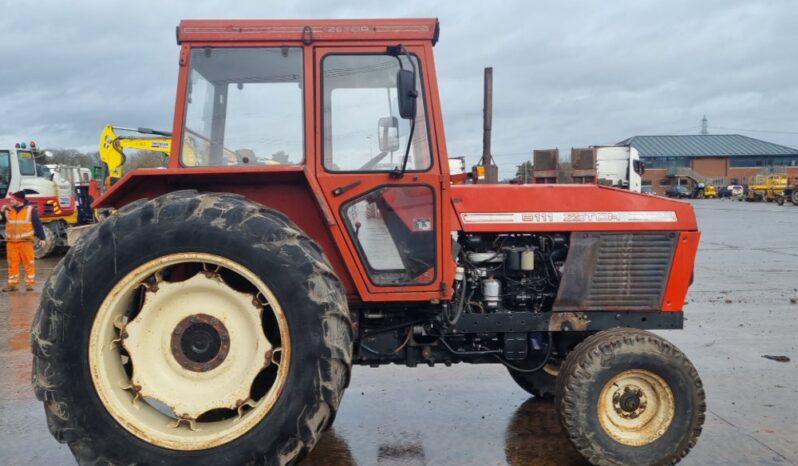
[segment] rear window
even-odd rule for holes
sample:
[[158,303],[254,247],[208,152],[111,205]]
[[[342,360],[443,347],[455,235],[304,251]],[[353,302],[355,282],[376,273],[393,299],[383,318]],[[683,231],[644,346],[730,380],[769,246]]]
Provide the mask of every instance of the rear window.
[[269,48],[196,48],[191,51],[191,70],[188,84],[185,126],[182,141],[181,161],[184,166],[273,165],[300,164],[304,162],[304,123],[302,49],[295,47],[273,47]]

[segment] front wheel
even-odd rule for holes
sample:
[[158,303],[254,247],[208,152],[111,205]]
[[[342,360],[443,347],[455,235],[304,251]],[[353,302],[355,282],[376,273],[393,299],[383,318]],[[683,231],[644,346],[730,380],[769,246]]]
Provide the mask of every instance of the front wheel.
[[34,391],[44,405],[50,431],[59,441],[67,443],[80,464],[259,465],[296,462],[308,453],[334,416],[348,380],[351,363],[352,328],[342,287],[319,248],[283,215],[238,196],[182,191],[130,205],[100,224],[69,251],[46,284],[32,330]]
[[577,450],[592,464],[610,466],[634,464],[669,465],[680,461],[695,444],[701,431],[706,407],[703,386],[696,370],[684,354],[667,341],[649,332],[633,329],[615,329],[597,333],[584,340],[569,356],[561,371],[556,402],[563,427]]

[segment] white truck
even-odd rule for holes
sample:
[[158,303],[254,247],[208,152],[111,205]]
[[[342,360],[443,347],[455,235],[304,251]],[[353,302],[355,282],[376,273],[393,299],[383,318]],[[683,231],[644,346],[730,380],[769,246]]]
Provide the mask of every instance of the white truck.
[[76,220],[76,203],[71,185],[65,181],[55,181],[44,165],[37,163],[36,159],[45,156],[32,141],[4,145],[0,144],[0,206],[9,204],[11,193],[21,190],[25,192],[28,200],[38,209],[41,220],[45,227],[46,242],[43,248],[37,240],[35,252],[37,258],[42,258],[50,254],[57,247],[66,245],[66,231]]
[[641,192],[642,183],[642,179],[641,175],[645,172],[645,168],[643,164],[640,160],[639,153],[635,148],[628,145],[617,145],[615,146],[590,146],[596,150],[596,174],[598,183],[611,186],[630,190],[636,192]]

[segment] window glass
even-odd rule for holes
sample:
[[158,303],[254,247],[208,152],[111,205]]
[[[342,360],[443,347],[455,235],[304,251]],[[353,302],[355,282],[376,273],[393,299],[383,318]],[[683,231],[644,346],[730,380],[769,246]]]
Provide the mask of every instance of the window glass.
[[36,164],[32,152],[23,150],[17,150],[17,155],[19,167],[20,174],[23,176],[36,176]]
[[[406,56],[398,57],[376,54],[372,55],[329,55],[323,59],[324,127],[324,166],[331,171],[389,171],[401,166],[410,136],[410,121],[399,116],[396,83],[397,72],[400,68],[400,58],[404,69],[413,69]],[[425,170],[431,166],[430,146],[426,121],[424,99],[420,76],[421,72],[416,56],[412,58],[416,66],[416,88],[420,91],[414,128],[406,170]]]
[[394,186],[379,188],[351,201],[342,208],[347,226],[372,281],[379,285],[425,284],[433,282],[435,275],[435,239],[434,194],[431,188],[424,186]]
[[7,195],[10,184],[11,178],[10,155],[9,151],[0,151],[0,197],[4,197]]
[[187,103],[181,157],[184,166],[260,165],[298,164],[304,161],[304,133],[302,75],[302,48],[197,48],[191,50],[191,67],[187,92]]

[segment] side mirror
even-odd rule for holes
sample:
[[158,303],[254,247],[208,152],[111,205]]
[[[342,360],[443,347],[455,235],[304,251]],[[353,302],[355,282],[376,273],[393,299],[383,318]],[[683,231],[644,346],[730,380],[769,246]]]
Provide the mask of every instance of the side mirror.
[[645,172],[645,163],[638,160],[633,161],[633,167],[635,172],[640,175],[643,175]]
[[398,104],[400,116],[404,119],[415,119],[417,111],[417,101],[418,93],[415,86],[415,72],[402,69],[397,72],[397,80],[396,80]]
[[378,131],[379,151],[385,153],[394,152],[400,149],[398,121],[397,117],[383,117],[378,120]]

